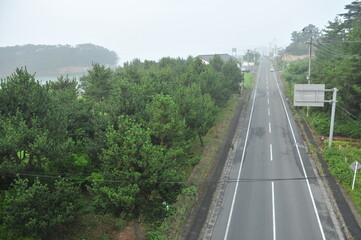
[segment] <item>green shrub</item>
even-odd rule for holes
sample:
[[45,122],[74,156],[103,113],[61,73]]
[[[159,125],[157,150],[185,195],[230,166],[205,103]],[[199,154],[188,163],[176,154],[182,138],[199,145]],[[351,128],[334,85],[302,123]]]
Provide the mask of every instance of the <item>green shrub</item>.
[[79,189],[71,184],[63,180],[56,181],[53,188],[52,188],[36,179],[33,184],[30,184],[28,179],[18,179],[6,193],[1,211],[1,220],[5,227],[17,232],[25,236],[36,236],[44,238],[52,231],[56,230],[61,225],[63,226],[74,221],[80,209],[77,202],[80,197]]
[[156,231],[150,231],[149,233],[148,231],[147,240],[166,240],[166,237],[165,237],[160,233]]
[[120,219],[116,221],[115,225],[118,230],[120,230],[124,228],[127,224],[127,222],[125,220],[121,219]]
[[[353,138],[357,138],[355,139],[361,138],[361,133],[360,129],[361,127],[361,123],[360,121],[350,120],[345,121],[345,120],[336,118],[339,116],[336,116],[334,127],[334,136],[348,137]],[[311,122],[317,133],[321,135],[327,136],[329,135],[330,125],[330,114],[328,113],[313,113],[311,117]]]
[[38,238],[34,238],[26,237],[19,236],[19,235],[20,234],[15,231],[7,229],[5,226],[0,226],[0,239],[5,240],[38,240]]
[[184,188],[182,191],[182,195],[191,196],[195,196],[197,192],[197,187],[195,186],[191,186]]

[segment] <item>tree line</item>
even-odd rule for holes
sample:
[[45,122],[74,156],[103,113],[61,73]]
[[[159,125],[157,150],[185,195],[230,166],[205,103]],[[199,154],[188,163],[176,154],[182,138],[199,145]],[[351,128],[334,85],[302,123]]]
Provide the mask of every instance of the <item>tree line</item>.
[[192,155],[191,146],[195,139],[199,139],[199,144],[203,144],[202,138],[215,122],[215,116],[233,94],[239,93],[239,87],[243,77],[235,62],[231,61],[224,62],[216,55],[207,66],[200,59],[191,57],[183,59],[162,58],[159,62],[134,60],[114,70],[96,63],[88,73],[80,79],[80,85],[76,80],[61,76],[56,81],[41,85],[34,75],[22,68],[18,69],[0,85],[0,167],[1,181],[0,208],[0,227],[9,234],[42,238],[46,239],[73,222],[87,209],[102,214],[110,214],[126,219],[141,218],[151,222],[166,217],[169,213],[169,206],[174,203],[184,184],[186,168],[195,166],[200,159]]
[[[328,89],[335,88],[339,90],[337,94],[337,112],[335,128],[336,135],[358,138],[361,138],[361,134],[360,130],[361,124],[361,60],[361,1],[355,1],[345,6],[346,12],[338,15],[333,21],[329,21],[328,25],[318,40],[314,42],[314,56],[311,63],[311,83],[324,83]],[[299,62],[293,63],[286,69],[284,75],[285,80],[291,83],[307,83],[308,62],[307,60]],[[331,106],[326,103],[324,108],[312,108],[314,115],[313,124],[322,134],[327,135],[329,126],[329,114]],[[326,95],[327,101],[331,96]]]
[[75,46],[67,45],[35,45],[31,44],[20,46],[16,46],[0,47],[0,77],[5,77],[11,74],[18,66],[26,66],[29,72],[37,72],[38,74],[47,74],[56,73],[56,70],[65,67],[91,67],[93,62],[111,66],[116,65],[118,60],[118,57],[116,53],[103,47],[92,44],[79,44]]
[[291,44],[288,45],[285,49],[285,53],[293,55],[297,55],[297,56],[309,54],[309,45],[311,41],[316,42],[319,38],[321,34],[321,32],[315,25],[311,24],[299,31],[293,31],[291,35]]

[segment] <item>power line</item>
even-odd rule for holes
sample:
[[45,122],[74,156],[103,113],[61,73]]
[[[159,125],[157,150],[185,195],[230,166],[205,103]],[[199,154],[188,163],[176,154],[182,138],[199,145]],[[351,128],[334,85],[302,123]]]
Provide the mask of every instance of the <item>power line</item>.
[[[343,104],[342,103],[338,101],[337,103],[337,107],[339,107],[335,109],[338,110],[340,112],[342,111],[338,109],[340,108],[344,111],[342,112],[345,113],[349,115],[354,118],[355,121],[359,121],[359,124],[361,124],[361,119],[360,119],[356,116],[349,112],[348,110],[341,106],[341,105],[345,105]],[[333,100],[330,98],[328,98],[328,100]]]
[[341,41],[337,40],[333,41],[334,40],[331,40],[327,41],[318,41],[317,43],[327,44],[338,43],[361,43],[361,40],[347,40]]
[[[124,180],[104,179],[79,178],[58,176],[50,175],[34,174],[20,173],[15,173],[11,174],[6,172],[4,175],[11,176],[18,176],[16,175],[41,178],[62,179],[76,181],[100,182],[115,183],[119,183],[132,184],[141,183],[164,184],[195,184],[199,183],[204,184],[222,183],[245,182],[260,182],[283,181],[292,181],[309,180],[316,179],[329,178],[333,175],[328,175],[308,177],[278,178],[247,178],[233,179],[212,181],[198,180],[176,181],[159,181],[155,182],[151,181],[128,181]],[[343,179],[352,178],[352,172],[350,172],[350,176],[340,175],[335,175],[339,177],[343,177]]]
[[327,46],[322,43],[318,43],[318,44],[314,46],[319,50],[316,51],[320,54],[324,54],[325,55],[339,57],[344,58],[357,59],[361,59],[361,56],[359,55],[353,54],[349,54],[343,51],[342,49],[338,48],[334,48],[330,46]]
[[341,106],[339,104],[338,107],[339,107],[346,113],[351,116],[356,120],[361,122],[361,119],[360,119],[356,116],[351,113]]

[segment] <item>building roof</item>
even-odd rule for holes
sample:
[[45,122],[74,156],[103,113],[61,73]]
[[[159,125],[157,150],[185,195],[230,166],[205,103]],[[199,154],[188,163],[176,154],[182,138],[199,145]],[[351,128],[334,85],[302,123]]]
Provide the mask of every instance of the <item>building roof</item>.
[[217,55],[218,56],[220,56],[222,60],[226,62],[227,61],[232,60],[230,59],[237,60],[236,58],[228,54],[211,54],[209,55],[198,55],[197,58],[199,58],[207,62],[209,62],[213,57]]

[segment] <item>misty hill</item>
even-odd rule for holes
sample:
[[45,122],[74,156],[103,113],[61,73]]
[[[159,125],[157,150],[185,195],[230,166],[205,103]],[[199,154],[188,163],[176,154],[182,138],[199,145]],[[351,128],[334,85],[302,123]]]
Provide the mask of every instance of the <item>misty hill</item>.
[[116,65],[118,58],[116,53],[103,47],[92,44],[79,44],[74,47],[70,45],[34,45],[30,44],[22,46],[16,46],[0,47],[0,79],[8,76],[14,72],[16,68],[27,66],[28,72],[32,73],[36,72],[36,76],[43,76],[69,74],[86,72],[92,65],[92,63],[97,63],[110,66]]

